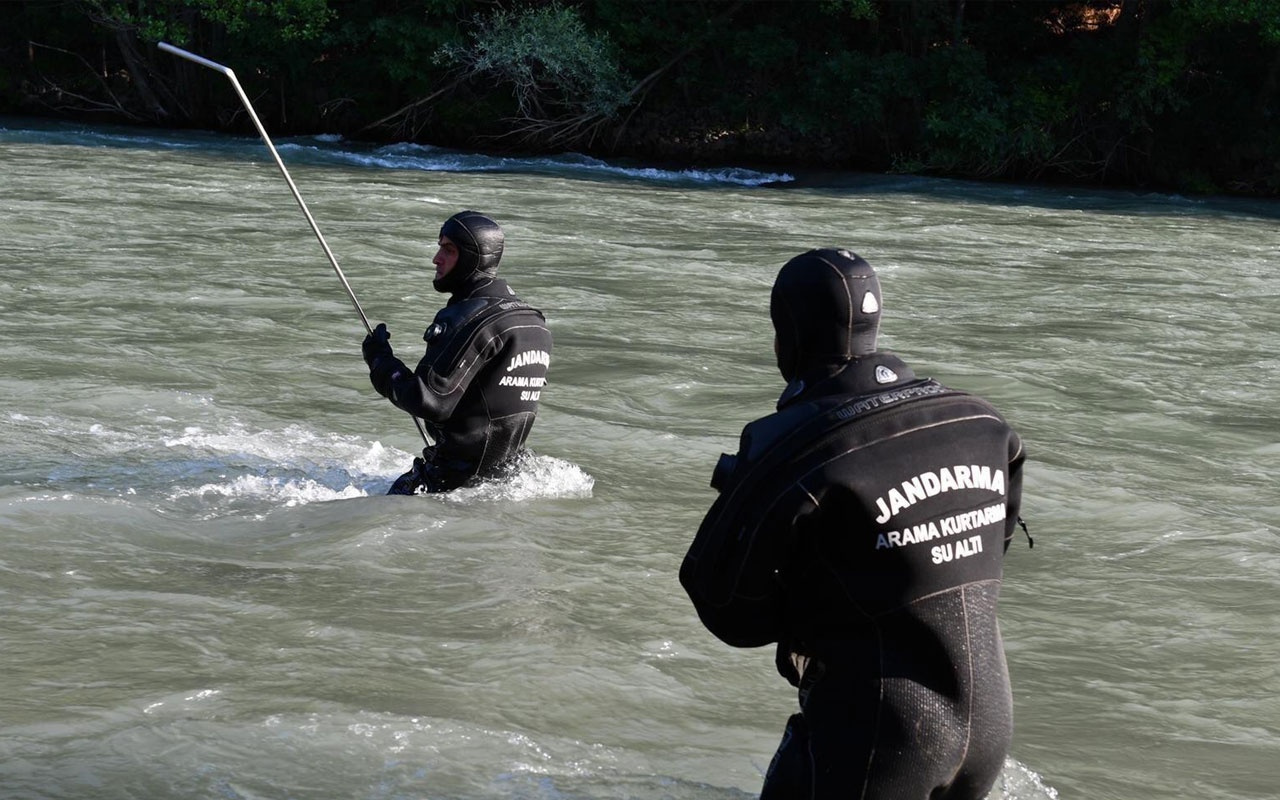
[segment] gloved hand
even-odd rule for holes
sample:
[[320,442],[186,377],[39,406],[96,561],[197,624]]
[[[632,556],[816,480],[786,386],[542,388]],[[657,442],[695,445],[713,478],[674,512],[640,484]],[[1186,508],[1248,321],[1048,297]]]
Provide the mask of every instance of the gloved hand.
[[365,337],[362,344],[363,357],[367,365],[371,367],[378,358],[393,355],[393,351],[389,342],[390,334],[385,323],[379,323],[370,334]]
[[411,495],[417,493],[418,489],[426,484],[424,473],[426,468],[426,462],[421,458],[415,458],[411,469],[395,480],[386,494],[391,495]]
[[423,456],[414,458],[412,468],[397,479],[386,493],[390,495],[411,495],[417,493],[418,489],[428,486],[428,465],[434,457],[434,445],[423,448]]

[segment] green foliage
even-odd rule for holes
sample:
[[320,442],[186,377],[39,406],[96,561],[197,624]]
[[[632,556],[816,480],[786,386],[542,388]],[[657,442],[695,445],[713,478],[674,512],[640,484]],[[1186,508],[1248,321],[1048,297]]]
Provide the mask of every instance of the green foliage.
[[926,165],[944,172],[978,171],[996,174],[1006,154],[1010,135],[1008,101],[990,75],[982,53],[967,47],[949,48],[930,55],[926,71],[932,85],[927,95],[933,99],[926,107],[924,117],[925,144],[928,155]]
[[626,79],[618,66],[607,35],[589,33],[576,9],[552,5],[519,12],[500,10],[488,18],[474,17],[470,44],[447,44],[438,51],[437,62],[453,64],[470,76],[484,76],[512,88],[521,115],[527,119],[551,119],[563,113],[611,117],[627,102]]
[[[257,32],[261,37],[285,42],[311,40],[320,36],[334,13],[324,0],[79,0],[90,17],[112,26],[131,30],[146,41],[170,41],[181,44],[188,43],[194,22],[201,21],[220,25],[228,34],[239,35]],[[268,30],[270,35],[261,36]]]
[[1232,27],[1239,26],[1253,28],[1262,40],[1271,44],[1280,44],[1280,0],[1172,0],[1175,11],[1191,25],[1203,29],[1207,27]]
[[422,139],[436,144],[493,146],[510,132],[539,147],[617,145],[616,155],[704,160],[759,160],[879,171],[893,168],[969,177],[1141,184],[1178,189],[1280,193],[1280,0],[1007,0],[997,3],[916,0],[391,0],[34,0],[5,3],[6,24],[0,27],[0,112],[26,109],[222,127],[245,124],[227,87],[149,46],[167,40],[236,67],[272,129]]
[[341,68],[333,75],[334,80],[347,82],[374,96],[384,93],[399,93],[410,97],[419,92],[428,91],[439,82],[444,70],[432,70],[434,53],[457,38],[456,22],[460,13],[470,4],[465,0],[402,0],[394,3],[343,2],[335,10],[335,17],[322,41],[326,56]]
[[872,20],[877,18],[878,14],[875,2],[871,0],[821,0],[822,9],[824,14],[835,16],[843,15],[855,20]]

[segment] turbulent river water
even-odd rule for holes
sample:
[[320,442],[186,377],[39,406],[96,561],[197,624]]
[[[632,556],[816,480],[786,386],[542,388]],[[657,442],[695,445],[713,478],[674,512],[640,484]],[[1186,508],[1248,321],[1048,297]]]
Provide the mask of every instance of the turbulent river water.
[[211,798],[751,798],[796,701],[767,650],[731,650],[702,629],[675,575],[712,492],[706,480],[745,422],[770,412],[779,390],[767,313],[769,287],[782,262],[811,246],[848,246],[879,268],[886,303],[882,342],[924,374],[989,398],[1019,430],[1029,449],[1023,512],[1036,545],[1017,539],[1007,555],[1001,614],[1014,690],[1016,735],[995,799],[1274,799],[1280,774],[1280,419],[1280,205],[1263,203],[855,175],[787,175],[740,169],[672,170],[579,158],[501,159],[416,146],[374,147],[324,138],[276,143],[370,320],[387,322],[399,352],[420,353],[422,331],[442,298],[431,290],[429,263],[440,221],[463,207],[490,212],[508,232],[503,272],[525,299],[544,310],[557,344],[529,459],[512,479],[430,498],[381,495],[422,445],[413,421],[373,393],[358,349],[364,327],[259,139],[60,125],[0,119],[0,798]]

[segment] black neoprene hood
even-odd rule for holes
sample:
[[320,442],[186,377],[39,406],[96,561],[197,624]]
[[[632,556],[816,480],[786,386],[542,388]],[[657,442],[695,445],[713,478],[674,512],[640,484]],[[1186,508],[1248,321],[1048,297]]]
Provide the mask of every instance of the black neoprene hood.
[[778,342],[778,367],[789,382],[815,366],[839,364],[876,352],[881,309],[880,285],[874,269],[857,254],[842,249],[814,249],[793,258],[779,272],[771,293],[770,312]]
[[434,288],[441,292],[452,292],[466,283],[477,273],[496,276],[504,245],[504,235],[500,226],[491,218],[478,212],[467,210],[451,216],[441,227],[439,236],[449,238],[458,249],[458,259],[453,269],[441,279],[433,281]]

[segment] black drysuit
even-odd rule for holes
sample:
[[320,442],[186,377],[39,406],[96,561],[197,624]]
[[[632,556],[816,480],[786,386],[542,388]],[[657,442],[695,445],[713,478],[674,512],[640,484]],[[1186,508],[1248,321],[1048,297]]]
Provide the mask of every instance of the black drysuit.
[[993,407],[981,399],[914,376],[906,363],[877,351],[828,376],[829,370],[791,384],[776,413],[745,426],[732,472],[717,482],[722,491],[700,526],[679,575],[708,630],[731,646],[752,647],[778,642],[778,670],[799,688],[801,712],[792,717],[765,781],[762,798],[846,798],[908,800],[975,800],[986,795],[999,774],[1012,734],[1011,692],[996,614],[1004,554],[1018,519],[1024,455],[1020,439]]
[[423,463],[415,464],[420,483],[430,492],[449,491],[476,477],[490,477],[519,453],[533,424],[549,364],[553,341],[542,313],[521,301],[502,279],[477,271],[437,314],[424,336],[428,350],[412,372],[388,351],[371,359],[370,378],[375,389],[399,408],[423,419],[436,444],[424,451]]

